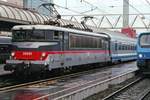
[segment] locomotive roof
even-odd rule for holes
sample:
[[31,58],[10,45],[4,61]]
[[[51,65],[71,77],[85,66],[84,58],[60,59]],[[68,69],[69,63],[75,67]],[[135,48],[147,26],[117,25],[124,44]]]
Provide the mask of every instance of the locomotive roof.
[[[128,37],[128,36],[119,32],[111,31],[105,29],[101,29],[93,27],[89,27],[93,30],[93,32],[81,31],[81,30],[66,28],[54,26],[48,25],[16,25],[18,26],[14,26],[13,29],[14,30],[19,30],[20,28],[25,29],[34,29],[32,28],[45,30],[49,29],[50,30],[65,31],[77,33],[88,35],[99,36],[106,37],[106,38],[110,37],[112,41],[117,41],[115,40],[119,41],[117,40],[121,41],[125,41],[125,42],[127,41],[132,42],[136,42],[136,39]],[[106,34],[101,34],[104,33]]]
[[66,28],[54,26],[48,25],[16,25],[18,26],[14,26],[12,30],[26,29],[27,30],[35,28],[33,29],[49,30],[47,29],[51,30],[64,31],[76,33],[78,34],[78,33],[86,35],[99,36],[108,38],[108,35],[104,34],[101,34],[97,32],[91,32],[83,31],[75,29]]
[[143,34],[150,34],[150,32],[142,32],[138,34],[138,37]]

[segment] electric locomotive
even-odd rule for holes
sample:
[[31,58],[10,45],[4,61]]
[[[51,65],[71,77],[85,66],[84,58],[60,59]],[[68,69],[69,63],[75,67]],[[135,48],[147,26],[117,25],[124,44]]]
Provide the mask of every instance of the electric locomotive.
[[8,71],[12,71],[20,74],[25,73],[29,74],[31,73],[49,71],[53,69],[65,68],[75,66],[84,65],[88,64],[101,63],[101,64],[111,62],[110,43],[110,37],[106,34],[102,33],[90,32],[73,29],[71,29],[59,27],[47,25],[23,25],[19,26],[15,26],[12,30],[12,35],[13,51],[12,51],[10,59],[9,59],[4,67],[4,69]]
[[137,60],[137,65],[141,73],[146,74],[150,74],[150,32],[146,32],[144,33],[140,33],[138,37],[137,48],[138,59]]

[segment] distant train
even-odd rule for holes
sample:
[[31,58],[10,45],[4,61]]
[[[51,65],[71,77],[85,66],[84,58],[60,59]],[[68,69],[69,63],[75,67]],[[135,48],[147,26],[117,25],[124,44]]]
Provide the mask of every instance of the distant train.
[[12,47],[11,42],[11,37],[4,36],[0,36],[0,64],[3,63],[5,63],[6,59],[9,59],[11,52]]
[[138,56],[137,61],[137,65],[141,73],[146,74],[150,74],[150,33],[148,32],[144,32],[146,33],[140,33],[138,37],[137,48],[137,54]]
[[12,32],[12,38],[13,50],[11,54],[11,59],[7,60],[7,62],[4,68],[7,71],[13,71],[19,73],[31,73],[49,71],[55,69],[64,68],[68,68],[77,66],[82,65],[93,64],[97,63],[102,64],[112,63],[125,61],[134,60],[136,59],[136,50],[135,46],[136,44],[136,40],[132,38],[130,38],[122,34],[115,32],[107,31],[109,32],[90,32],[73,29],[66,28],[47,25],[19,25],[21,26],[17,26],[13,27]]

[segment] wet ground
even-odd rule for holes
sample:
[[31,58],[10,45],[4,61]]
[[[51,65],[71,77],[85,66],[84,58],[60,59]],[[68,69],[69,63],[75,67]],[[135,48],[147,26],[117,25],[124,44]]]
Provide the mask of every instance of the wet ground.
[[83,76],[73,77],[70,78],[70,77],[60,80],[59,80],[55,82],[51,85],[35,85],[26,87],[11,91],[3,93],[0,93],[0,100],[27,100],[24,98],[28,98],[28,100],[33,100],[31,99],[39,97],[43,95],[55,93],[62,90],[71,88],[76,87],[89,82],[97,79],[101,78],[102,81],[106,79],[110,78],[110,76],[116,76],[125,73],[129,71],[135,70],[137,69],[136,64],[135,62],[130,62],[130,63],[115,65],[114,64],[112,69],[111,67],[106,69],[103,68],[100,70],[95,71],[97,72],[93,72],[89,74],[81,75]]

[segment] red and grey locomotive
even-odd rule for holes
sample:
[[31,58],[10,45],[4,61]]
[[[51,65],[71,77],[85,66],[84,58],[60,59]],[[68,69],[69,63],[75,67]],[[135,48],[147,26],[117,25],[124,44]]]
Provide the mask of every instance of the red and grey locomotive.
[[12,51],[10,59],[6,62],[4,69],[8,71],[13,71],[19,73],[26,73],[24,72],[31,73],[45,71],[49,71],[53,69],[70,67],[75,66],[88,64],[99,63],[106,63],[111,61],[110,42],[110,37],[106,34],[102,33],[98,33],[83,31],[78,30],[59,27],[47,25],[22,25],[20,26],[15,26],[12,30],[12,35],[13,51]]

